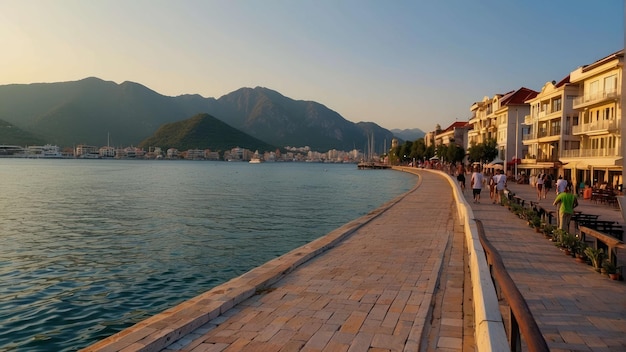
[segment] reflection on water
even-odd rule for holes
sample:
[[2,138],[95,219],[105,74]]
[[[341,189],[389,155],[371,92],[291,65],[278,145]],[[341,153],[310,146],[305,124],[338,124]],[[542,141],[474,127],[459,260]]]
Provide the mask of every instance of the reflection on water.
[[224,282],[312,240],[371,210],[411,188],[416,180],[409,174],[390,171],[360,171],[353,165],[285,163],[248,164],[244,163],[169,161],[52,160],[0,159],[0,327],[0,350],[61,351],[81,348]]

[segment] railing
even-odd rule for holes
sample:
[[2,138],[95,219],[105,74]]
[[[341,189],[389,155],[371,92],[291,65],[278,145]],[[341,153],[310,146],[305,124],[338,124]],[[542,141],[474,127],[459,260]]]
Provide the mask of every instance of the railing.
[[567,150],[562,150],[561,153],[561,157],[579,157],[580,155],[580,149],[569,149]]
[[576,125],[578,126],[573,126],[572,130],[572,134],[589,133],[589,132],[609,130],[616,130],[620,128],[620,124],[618,120],[613,119],[611,120],[605,120],[595,121],[591,123],[582,124]]
[[510,314],[508,334],[509,342],[512,351],[521,351],[522,335],[530,352],[549,351],[548,346],[526,302],[506,270],[501,258],[496,250],[487,239],[484,232],[484,228],[480,220],[475,219],[476,224],[480,241],[486,255],[488,264],[490,268],[492,279],[498,295],[504,298],[510,309]]
[[555,162],[559,161],[558,156],[554,155],[550,156],[541,156],[537,158],[537,161],[540,162]]
[[576,108],[581,105],[595,103],[600,102],[605,100],[614,99],[618,97],[618,92],[615,90],[608,91],[603,91],[593,94],[581,96],[574,98],[573,103],[573,107]]
[[532,115],[528,114],[530,115],[525,115],[524,118],[524,124],[529,125],[533,124],[532,123]]
[[608,157],[621,156],[621,149],[616,147],[612,148],[598,149],[579,149],[561,150],[561,157]]

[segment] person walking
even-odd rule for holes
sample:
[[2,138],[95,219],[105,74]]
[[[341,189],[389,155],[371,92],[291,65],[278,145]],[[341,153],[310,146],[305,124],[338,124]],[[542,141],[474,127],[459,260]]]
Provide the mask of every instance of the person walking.
[[544,173],[541,173],[537,176],[536,189],[537,187],[538,200],[542,200],[541,199],[543,195]]
[[466,187],[465,182],[466,184],[465,173],[465,167],[464,169],[463,165],[460,165],[457,170],[457,180],[461,188],[463,193],[465,193],[465,189]]
[[567,184],[565,192],[560,193],[555,199],[553,203],[554,206],[560,205],[558,208],[558,220],[559,218],[558,228],[569,232],[569,226],[574,210],[578,205],[577,196],[571,192],[572,188],[571,185]]
[[556,182],[556,191],[557,195],[563,192],[565,192],[568,182],[564,179],[563,178],[560,174]]
[[552,187],[552,184],[553,180],[551,175],[550,174],[546,174],[544,178],[544,184],[543,186],[544,190],[543,194],[545,199],[547,198],[547,194],[551,191]]
[[506,177],[503,170],[499,170],[499,173],[493,176],[494,181],[496,190],[495,198],[493,202],[494,204],[498,204],[502,205],[502,198],[504,194],[504,189],[505,189],[507,185],[506,181]]
[[478,167],[475,167],[471,177],[471,183],[473,194],[474,203],[480,203],[480,194],[483,187],[484,179],[483,175]]

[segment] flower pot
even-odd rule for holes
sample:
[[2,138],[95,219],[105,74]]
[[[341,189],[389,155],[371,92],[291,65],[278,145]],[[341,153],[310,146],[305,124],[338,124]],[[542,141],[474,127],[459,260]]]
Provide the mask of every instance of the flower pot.
[[615,273],[611,273],[613,274],[608,274],[611,280],[618,280],[619,278],[619,274]]

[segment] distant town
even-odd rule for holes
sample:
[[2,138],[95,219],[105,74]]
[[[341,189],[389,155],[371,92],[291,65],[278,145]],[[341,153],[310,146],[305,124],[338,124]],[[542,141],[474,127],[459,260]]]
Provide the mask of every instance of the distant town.
[[332,149],[325,153],[314,151],[308,146],[300,147],[284,147],[283,153],[279,150],[261,153],[243,148],[237,147],[224,151],[222,155],[217,151],[212,151],[208,149],[190,149],[182,152],[174,148],[164,149],[157,147],[150,148],[147,152],[145,149],[131,146],[120,148],[116,148],[109,146],[100,147],[88,145],[79,145],[73,148],[66,148],[62,149],[55,145],[47,144],[42,146],[28,146],[24,147],[13,145],[0,145],[0,158],[63,159],[132,159],[155,160],[181,160],[246,161],[251,163],[270,162],[317,162],[340,163],[357,163],[366,159],[371,160],[379,160],[380,156],[372,154],[368,156],[356,149],[348,152]]

